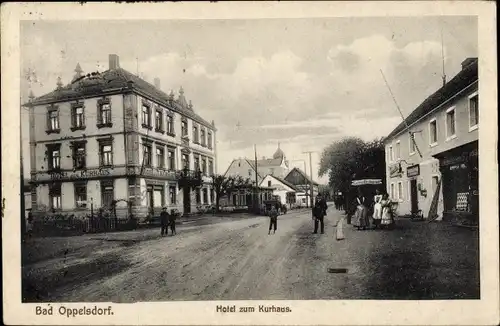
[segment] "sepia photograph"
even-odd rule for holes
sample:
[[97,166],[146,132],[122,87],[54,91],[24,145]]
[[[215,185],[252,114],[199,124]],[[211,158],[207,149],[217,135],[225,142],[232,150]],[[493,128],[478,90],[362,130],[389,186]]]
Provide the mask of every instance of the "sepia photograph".
[[[2,144],[3,160],[16,161],[9,172],[12,191],[2,182],[3,192],[19,193],[15,209],[3,200],[2,214],[16,229],[20,266],[11,266],[19,278],[20,304],[31,304],[32,318],[59,316],[95,323],[117,314],[116,304],[214,302],[207,308],[212,316],[236,313],[244,324],[254,313],[282,324],[278,316],[300,312],[293,303],[344,300],[370,300],[374,302],[482,302],[489,285],[498,287],[498,266],[486,277],[484,256],[488,253],[498,262],[498,207],[498,196],[496,183],[490,187],[483,182],[497,180],[497,167],[486,153],[496,141],[497,133],[488,120],[496,116],[496,82],[484,83],[482,69],[491,67],[496,78],[496,59],[489,67],[492,49],[481,48],[479,14],[442,14],[438,11],[424,15],[367,15],[291,17],[229,17],[224,14],[197,18],[134,17],[46,19],[33,13],[18,21],[18,69],[10,87],[18,88],[19,111],[12,107],[20,122],[19,129],[2,118],[2,139],[17,143],[6,153]],[[157,322],[171,323],[177,320],[158,316]],[[107,8],[126,8],[126,4],[108,4]],[[485,238],[489,240],[496,248],[484,247]],[[491,188],[490,203],[482,199]],[[7,204],[14,214],[3,215]]]

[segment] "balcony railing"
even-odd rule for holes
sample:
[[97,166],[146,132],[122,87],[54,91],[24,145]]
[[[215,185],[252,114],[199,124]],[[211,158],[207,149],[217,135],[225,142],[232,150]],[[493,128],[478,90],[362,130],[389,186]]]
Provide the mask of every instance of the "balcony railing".
[[190,187],[192,188],[201,186],[203,182],[202,173],[200,170],[194,171],[186,168],[182,170],[181,170],[179,174],[179,180],[178,178],[179,186],[182,187]]

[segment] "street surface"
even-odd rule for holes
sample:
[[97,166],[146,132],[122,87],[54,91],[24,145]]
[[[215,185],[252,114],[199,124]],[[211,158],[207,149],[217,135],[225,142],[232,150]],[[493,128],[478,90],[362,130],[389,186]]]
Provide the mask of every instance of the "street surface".
[[[439,224],[398,220],[398,227],[392,231],[357,231],[344,223],[344,240],[336,241],[335,227],[342,214],[331,207],[325,219],[326,234],[312,234],[313,225],[310,210],[292,211],[279,217],[277,234],[268,235],[268,217],[226,218],[213,223],[195,222],[179,226],[177,235],[160,238],[158,229],[62,238],[32,239],[32,244],[28,243],[24,254],[23,279],[23,302],[58,301],[73,302],[84,301],[91,302],[106,301],[121,302],[187,300],[292,299],[433,299],[479,298],[478,232]],[[329,273],[327,269],[346,269],[346,273]]]

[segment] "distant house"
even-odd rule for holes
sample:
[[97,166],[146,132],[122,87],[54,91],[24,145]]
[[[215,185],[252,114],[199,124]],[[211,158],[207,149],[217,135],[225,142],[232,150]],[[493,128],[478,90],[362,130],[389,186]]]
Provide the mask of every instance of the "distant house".
[[281,203],[289,208],[296,208],[296,194],[301,191],[293,185],[284,179],[268,174],[270,175],[265,176],[261,182],[259,186],[264,187],[273,188],[273,195],[279,197]]
[[[241,185],[229,193],[224,195],[220,199],[219,205],[223,211],[250,210],[253,208],[253,201],[255,194],[255,187],[248,185]],[[274,188],[260,186],[258,190],[259,195],[258,202],[259,208],[263,203],[263,202],[272,198]]]
[[227,176],[240,176],[244,178],[249,178],[255,186],[256,173],[258,182],[260,184],[266,175],[272,175],[282,179],[289,173],[289,163],[284,153],[280,148],[278,143],[278,147],[272,158],[263,158],[257,161],[257,169],[254,159],[246,158],[239,158],[232,161],[224,175]]
[[319,184],[308,177],[307,174],[298,168],[293,168],[287,175],[284,179],[286,181],[295,187],[298,191],[296,194],[297,205],[304,206],[309,206],[310,202],[310,196],[311,180],[313,187],[313,199],[319,192]]

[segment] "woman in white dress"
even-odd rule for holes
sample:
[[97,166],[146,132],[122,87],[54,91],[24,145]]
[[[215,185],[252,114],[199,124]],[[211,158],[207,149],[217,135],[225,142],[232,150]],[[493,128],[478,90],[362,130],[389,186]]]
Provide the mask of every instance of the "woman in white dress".
[[380,202],[382,209],[381,220],[380,224],[385,227],[386,226],[391,226],[394,222],[392,212],[392,203],[387,193],[386,192],[383,196],[382,201]]
[[382,208],[381,204],[382,198],[383,197],[380,192],[379,189],[376,189],[376,194],[374,197],[374,204],[373,217],[372,215],[374,227],[377,228],[381,222],[382,216]]

